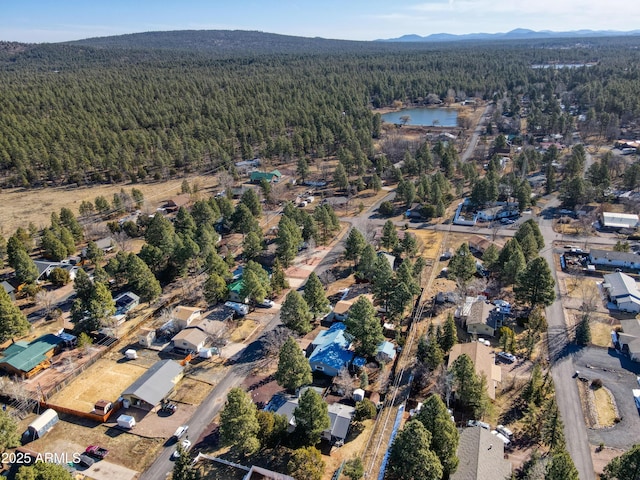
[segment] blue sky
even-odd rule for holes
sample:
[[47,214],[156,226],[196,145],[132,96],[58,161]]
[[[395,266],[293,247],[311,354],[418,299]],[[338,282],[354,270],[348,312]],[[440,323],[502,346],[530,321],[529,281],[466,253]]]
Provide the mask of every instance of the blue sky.
[[396,37],[406,34],[504,32],[516,28],[563,31],[582,29],[605,30],[631,30],[640,28],[640,11],[635,0],[186,0],[178,1],[154,0],[0,0],[0,40],[28,42],[54,42],[101,36],[147,31],[193,29],[242,29],[301,36],[359,40]]

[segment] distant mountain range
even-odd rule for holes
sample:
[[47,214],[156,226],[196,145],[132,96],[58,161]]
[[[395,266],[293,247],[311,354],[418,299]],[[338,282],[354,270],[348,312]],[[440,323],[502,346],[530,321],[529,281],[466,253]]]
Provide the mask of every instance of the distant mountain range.
[[540,31],[518,28],[505,33],[475,33],[458,35],[445,33],[432,34],[427,36],[422,36],[414,34],[404,35],[397,38],[375,40],[378,42],[446,42],[468,40],[509,40],[567,38],[608,37],[615,36],[627,36],[640,35],[640,30],[626,31],[602,30],[598,31],[590,30],[581,30],[562,32],[558,32],[545,30]]

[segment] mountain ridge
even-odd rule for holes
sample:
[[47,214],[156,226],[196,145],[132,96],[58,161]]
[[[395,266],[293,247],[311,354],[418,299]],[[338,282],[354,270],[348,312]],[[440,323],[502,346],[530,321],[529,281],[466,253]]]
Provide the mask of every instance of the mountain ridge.
[[459,41],[468,40],[513,40],[567,38],[593,38],[613,36],[635,36],[640,35],[640,30],[623,31],[611,30],[595,30],[585,29],[570,31],[554,31],[546,30],[536,31],[529,29],[521,28],[517,28],[507,32],[491,33],[481,33],[483,32],[464,34],[436,33],[425,36],[421,36],[416,34],[408,34],[394,38],[373,40],[376,42],[386,43],[431,42]]

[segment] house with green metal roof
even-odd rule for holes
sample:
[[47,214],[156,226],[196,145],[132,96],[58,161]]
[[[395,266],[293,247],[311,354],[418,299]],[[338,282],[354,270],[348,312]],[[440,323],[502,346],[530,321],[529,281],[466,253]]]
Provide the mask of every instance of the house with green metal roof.
[[61,345],[64,344],[64,339],[56,335],[50,334],[46,334],[36,339],[29,343],[22,341],[15,342],[4,350],[0,359],[0,369],[1,369],[12,375],[19,375],[24,378],[29,378],[35,375],[41,371],[51,366],[51,359],[55,354]]
[[228,299],[233,302],[242,303],[248,303],[248,299],[242,295],[242,291],[244,287],[243,279],[241,278],[228,285],[229,292]]
[[253,183],[260,183],[264,179],[269,183],[273,182],[277,182],[281,180],[282,174],[278,170],[274,170],[270,172],[253,171],[250,175],[250,181]]

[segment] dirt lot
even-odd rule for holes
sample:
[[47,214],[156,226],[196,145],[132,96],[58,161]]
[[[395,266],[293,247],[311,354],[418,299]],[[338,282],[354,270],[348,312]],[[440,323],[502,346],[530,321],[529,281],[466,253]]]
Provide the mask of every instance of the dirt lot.
[[77,452],[83,452],[88,445],[97,444],[109,450],[109,461],[140,472],[149,465],[163,444],[164,440],[143,438],[114,428],[110,428],[102,425],[61,414],[59,423],[44,437],[28,444],[28,448],[41,453],[49,452],[56,453],[66,453],[70,455]]
[[150,183],[104,185],[76,188],[60,187],[31,190],[15,189],[5,189],[0,192],[0,204],[9,205],[13,207],[0,210],[0,233],[6,236],[12,235],[19,226],[26,227],[30,221],[38,227],[46,227],[50,222],[50,215],[54,212],[59,212],[62,207],[71,208],[76,214],[82,201],[94,201],[96,197],[101,195],[108,199],[112,198],[114,193],[119,193],[123,188],[128,192],[133,188],[137,188],[143,192],[146,203],[154,210],[160,202],[180,193],[182,182],[186,178],[192,186],[198,183],[200,192],[205,192],[218,184],[214,176],[205,175],[180,178],[166,182]]
[[429,259],[435,259],[439,258],[441,251],[441,245],[444,235],[441,231],[419,229],[417,230],[409,229],[410,232],[416,235],[416,236],[422,244],[423,249],[421,253],[422,256]]
[[49,403],[89,413],[93,408],[95,402],[102,399],[114,402],[126,388],[142,374],[147,370],[133,363],[115,362],[104,358],[99,360],[80,375],[65,388],[50,398]]
[[201,404],[210,392],[212,388],[210,384],[197,380],[189,378],[183,378],[179,383],[176,389],[169,398],[173,401],[195,405]]

